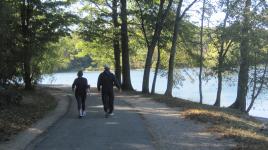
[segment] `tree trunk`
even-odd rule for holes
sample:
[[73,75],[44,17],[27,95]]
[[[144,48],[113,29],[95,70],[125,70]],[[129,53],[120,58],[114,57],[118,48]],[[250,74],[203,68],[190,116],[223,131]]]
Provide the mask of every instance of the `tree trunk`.
[[[225,48],[224,49],[224,44],[226,39],[224,39],[224,34],[226,33],[221,33],[220,40],[220,48],[218,52],[218,64],[217,68],[218,80],[218,84],[217,91],[216,100],[214,104],[214,106],[220,107],[221,100],[222,84],[222,73],[224,72],[224,68],[223,70],[225,56],[228,51],[231,44],[229,42],[229,45]],[[227,12],[226,12],[223,24],[223,30],[227,29],[226,28],[227,21],[229,16],[229,0],[226,1],[227,7]]]
[[205,6],[205,0],[203,0],[203,5],[201,19],[201,24],[200,39],[200,62],[199,66],[200,64],[199,69],[199,88],[200,102],[202,105],[203,101],[202,88],[202,79],[203,63],[203,30],[204,24],[203,26],[204,22]]
[[238,78],[238,82],[237,97],[235,101],[230,107],[233,108],[238,109],[245,112],[246,110],[246,99],[248,87],[248,80],[249,74],[248,76],[249,68],[249,39],[250,21],[250,12],[251,0],[246,0],[246,4],[245,4],[243,16],[244,16],[241,33],[242,35],[240,43],[240,60],[241,58],[240,64],[240,68]]
[[150,71],[152,63],[152,58],[154,51],[155,48],[160,35],[162,30],[164,21],[166,17],[169,12],[171,5],[173,1],[174,0],[169,0],[168,6],[167,7],[165,11],[163,11],[164,4],[165,0],[160,0],[160,4],[159,8],[157,21],[155,25],[155,28],[153,37],[148,47],[148,48],[145,65],[143,78],[142,91],[144,93],[149,93],[149,83]]
[[165,95],[168,96],[172,96],[173,82],[174,62],[175,64],[176,49],[178,36],[180,21],[181,20],[180,16],[182,4],[183,0],[180,0],[180,1],[177,8],[176,15],[175,23],[174,28],[172,43],[170,55],[169,61],[168,76],[167,88],[165,92]]
[[261,82],[259,87],[257,89],[257,64],[256,60],[257,56],[256,55],[256,51],[255,53],[254,71],[253,88],[253,92],[251,96],[251,100],[250,104],[247,109],[246,111],[248,114],[250,110],[251,110],[256,99],[261,92],[263,87],[264,81],[265,83],[265,78],[267,70],[267,66],[268,64],[266,60],[265,66],[262,77],[260,78],[260,82]]
[[114,28],[113,37],[113,41],[114,55],[115,65],[114,63],[115,69],[115,75],[119,83],[121,84],[121,68],[120,59],[120,55],[121,51],[120,53],[119,34],[119,27],[118,18],[118,14],[117,10],[118,0],[113,0],[112,5],[112,16]]
[[218,82],[217,93],[216,100],[214,104],[214,106],[220,107],[221,98],[222,84],[222,70],[223,64],[221,63],[223,63],[221,58],[219,58],[218,71],[217,70],[218,78]]
[[30,6],[30,0],[24,0],[22,1],[21,12],[21,28],[23,39],[23,50],[24,54],[23,63],[23,73],[24,71],[23,77],[26,91],[27,90],[29,90],[33,88],[32,84],[31,73],[31,60],[32,58],[30,52],[29,53],[30,43],[29,41],[30,39],[29,23],[30,17],[30,13],[32,12]]
[[24,66],[23,64],[24,74],[24,78],[25,88],[26,90],[30,90],[34,87],[32,85],[31,74],[31,68],[30,61],[24,60]]
[[160,47],[159,42],[158,40],[158,53],[156,66],[155,71],[154,77],[152,85],[151,94],[154,94],[155,92],[156,79],[157,79],[158,72],[160,65],[161,62],[159,61],[161,61],[160,56],[161,58],[160,49],[159,45]]
[[122,22],[121,27],[121,37],[122,55],[122,72],[123,78],[122,89],[125,90],[133,90],[132,83],[131,85],[130,68],[129,55],[128,38],[127,20],[127,5],[126,0],[120,0],[121,4],[121,18]]

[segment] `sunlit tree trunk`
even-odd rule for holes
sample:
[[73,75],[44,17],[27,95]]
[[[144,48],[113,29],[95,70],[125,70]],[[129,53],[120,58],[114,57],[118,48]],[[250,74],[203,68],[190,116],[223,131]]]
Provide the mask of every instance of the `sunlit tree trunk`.
[[144,72],[143,78],[142,91],[144,93],[149,93],[149,83],[150,71],[152,63],[152,58],[154,51],[155,48],[158,40],[160,36],[163,26],[164,21],[166,17],[170,10],[173,0],[169,0],[168,5],[165,11],[164,10],[164,4],[165,0],[160,0],[160,4],[158,13],[157,17],[157,21],[156,21],[154,33],[151,41],[149,44],[146,58]]
[[200,53],[199,68],[199,90],[200,102],[202,105],[203,101],[202,86],[202,79],[203,63],[203,46],[204,48],[203,43],[203,35],[204,23],[205,7],[205,0],[203,0],[202,14],[201,17],[201,25],[200,29],[201,27],[200,36]]
[[246,99],[248,88],[248,82],[249,74],[248,76],[249,68],[249,40],[250,20],[250,14],[251,0],[246,0],[243,15],[244,18],[243,18],[241,34],[240,49],[240,68],[238,76],[238,83],[237,96],[235,102],[229,107],[233,108],[238,109],[242,111],[246,111]]
[[113,37],[113,41],[114,55],[115,65],[114,63],[115,69],[115,75],[119,83],[121,84],[121,74],[120,53],[121,55],[120,49],[119,32],[120,34],[119,30],[118,15],[117,9],[118,4],[118,0],[113,0],[112,5],[112,16],[114,28]]
[[[228,18],[229,16],[229,6],[230,8],[229,0],[227,0],[226,3],[227,8],[225,16],[223,23],[223,28],[222,26],[223,31],[220,36],[220,47],[218,51],[218,64],[217,68],[218,84],[217,91],[216,100],[214,104],[214,106],[220,107],[221,101],[222,83],[222,74],[224,71],[224,62],[227,52],[228,52],[231,45],[232,41],[228,43],[228,41],[226,41],[225,37],[224,37]],[[226,47],[224,47],[224,46],[226,42]]]
[[122,73],[123,77],[122,88],[124,90],[133,90],[132,83],[131,85],[130,69],[129,54],[128,37],[127,17],[127,4],[126,0],[120,0],[121,4],[121,21],[122,19],[121,28],[121,38],[122,56]]
[[168,76],[167,88],[165,92],[165,95],[168,96],[172,96],[173,82],[174,62],[175,64],[176,49],[178,36],[180,21],[181,20],[180,16],[182,4],[183,0],[180,0],[180,1],[177,7],[175,23],[174,28],[173,36],[172,40],[172,44],[171,48],[169,61]]
[[152,85],[151,94],[154,94],[155,92],[156,78],[157,80],[158,71],[160,66],[161,60],[161,53],[159,45],[160,46],[159,42],[161,41],[158,41],[158,47],[157,45],[158,52],[157,61],[155,71]]
[[176,50],[178,35],[179,30],[180,26],[180,23],[182,19],[185,15],[188,10],[193,6],[193,4],[197,2],[197,0],[192,1],[191,4],[186,7],[182,13],[181,12],[181,11],[183,0],[180,0],[178,4],[178,6],[176,12],[176,17],[174,27],[174,29],[172,43],[170,54],[169,62],[168,75],[167,87],[165,93],[166,96],[172,96],[173,84],[174,77],[173,76],[174,72],[175,60],[176,54]]

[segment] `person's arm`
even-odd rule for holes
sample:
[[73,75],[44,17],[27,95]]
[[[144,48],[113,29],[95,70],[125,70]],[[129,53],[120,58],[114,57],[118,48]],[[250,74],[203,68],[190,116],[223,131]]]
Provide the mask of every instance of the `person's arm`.
[[[88,83],[87,79],[85,78],[86,91],[87,93],[90,93],[90,85]],[[89,95],[90,95],[91,94],[89,94]]]
[[97,87],[98,91],[100,91],[101,81],[101,73],[98,78]]
[[77,79],[75,79],[72,85],[72,91],[74,91],[76,85]]
[[121,86],[118,81],[116,77],[115,76],[114,74],[113,76],[114,84],[120,91],[121,87]]
[[86,89],[90,90],[88,89],[90,89],[90,85],[88,83],[87,79],[85,77],[86,85]]

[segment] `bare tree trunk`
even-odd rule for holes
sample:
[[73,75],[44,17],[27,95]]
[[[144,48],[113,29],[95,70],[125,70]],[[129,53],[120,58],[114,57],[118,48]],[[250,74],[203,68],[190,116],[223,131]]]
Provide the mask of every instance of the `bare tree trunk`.
[[155,28],[153,37],[148,47],[148,48],[145,65],[143,78],[142,91],[144,93],[149,93],[149,83],[150,71],[152,63],[152,58],[154,51],[155,48],[160,35],[162,30],[164,21],[167,15],[168,14],[172,4],[173,0],[169,0],[168,6],[167,7],[165,11],[163,9],[165,0],[160,0],[160,4],[158,14],[157,21],[155,25]]
[[202,88],[202,79],[203,63],[203,35],[204,23],[205,7],[205,0],[203,0],[203,6],[202,10],[201,23],[200,39],[200,58],[199,62],[200,60],[199,73],[199,90],[200,102],[202,105],[203,101]]
[[218,76],[218,82],[217,93],[216,100],[214,104],[214,106],[220,107],[221,98],[222,84],[222,66],[223,68],[221,57],[219,57],[218,68],[217,72]]
[[156,79],[157,79],[158,72],[160,65],[161,61],[160,57],[161,59],[161,53],[159,45],[160,46],[159,42],[161,41],[158,41],[158,48],[157,46],[158,50],[157,62],[156,65],[155,72],[152,85],[151,94],[154,94],[155,92]]
[[182,4],[183,0],[180,0],[180,1],[177,7],[176,13],[176,17],[175,22],[173,35],[172,44],[170,55],[169,62],[168,77],[167,88],[165,92],[165,95],[168,96],[172,96],[173,82],[174,63],[176,54],[176,49],[178,36],[180,20],[181,20],[180,16]]
[[115,65],[114,63],[115,67],[115,75],[119,83],[121,84],[121,70],[120,57],[120,53],[122,52],[120,52],[119,35],[120,37],[119,32],[119,27],[118,18],[118,14],[117,10],[118,0],[113,0],[112,5],[112,16],[114,28],[113,37],[113,41],[114,55]]
[[122,72],[123,78],[122,89],[125,90],[133,90],[132,83],[131,85],[130,68],[129,55],[128,38],[127,20],[127,4],[126,0],[120,0],[121,4],[121,18],[122,22],[121,27],[121,37],[122,55]]
[[183,1],[184,0],[180,0],[178,4],[178,6],[176,12],[176,16],[174,28],[172,43],[170,55],[169,62],[168,76],[167,87],[165,93],[166,96],[172,96],[173,82],[173,76],[175,60],[176,52],[177,40],[178,38],[179,26],[182,19],[185,15],[186,13],[192,6],[197,0],[195,0],[188,6],[185,9],[181,15],[181,9]]
[[[218,81],[217,94],[215,104],[214,102],[214,106],[220,107],[221,100],[222,84],[222,74],[224,70],[223,69],[224,65],[224,61],[226,54],[228,51],[231,45],[231,42],[228,44],[226,48],[224,48],[225,40],[227,39],[224,39],[224,33],[221,33],[220,40],[220,48],[218,52],[218,65],[217,67]],[[223,24],[223,30],[227,29],[226,28],[227,21],[229,16],[229,0],[226,1],[227,7],[227,12],[226,12]]]
[[238,78],[238,82],[237,97],[235,101],[230,107],[233,108],[238,109],[242,111],[246,111],[246,99],[248,87],[248,80],[249,74],[248,76],[249,68],[249,33],[248,35],[250,28],[250,14],[251,0],[246,0],[246,3],[244,8],[244,12],[243,16],[244,16],[243,24],[241,32],[242,35],[240,43],[240,58],[241,56],[240,68]]
[[266,62],[263,74],[260,80],[261,82],[259,87],[257,89],[257,65],[256,61],[257,55],[256,57],[256,53],[255,51],[255,56],[254,60],[255,58],[254,71],[253,88],[253,92],[251,96],[251,100],[250,104],[247,109],[246,111],[248,114],[250,110],[251,110],[256,99],[260,93],[263,87],[263,85],[264,83],[267,70],[267,66],[268,64],[266,60]]

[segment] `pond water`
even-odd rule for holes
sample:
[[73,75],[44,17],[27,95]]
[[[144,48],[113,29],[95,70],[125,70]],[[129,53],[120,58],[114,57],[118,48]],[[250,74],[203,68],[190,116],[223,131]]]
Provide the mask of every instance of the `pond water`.
[[[174,88],[173,92],[173,96],[198,102],[199,100],[198,77],[196,69],[190,69],[184,70],[182,69],[177,77],[181,79],[178,85]],[[226,107],[232,104],[236,98],[237,86],[237,76],[233,76],[230,80],[224,82],[223,86],[221,100],[222,98],[221,105],[222,107]],[[55,73],[51,75],[43,75],[43,80],[39,83],[44,84],[62,84],[71,85],[76,77],[77,72],[67,72],[65,73]],[[204,103],[209,104],[214,104],[216,95],[217,87],[217,78],[212,78],[207,81],[203,81],[203,98]],[[250,115],[255,116],[268,118],[268,94],[264,92],[258,98],[255,102],[254,106],[250,112]],[[133,87],[136,91],[141,91],[142,87],[143,74],[143,70],[131,70],[131,79]],[[157,78],[156,89],[156,93],[162,94],[165,92],[167,81],[166,76],[159,75]],[[92,71],[88,72],[84,72],[84,76],[88,79],[89,84],[93,87],[96,87],[98,75],[100,74],[100,71]],[[153,78],[153,71],[150,75],[150,86]],[[250,99],[250,95],[248,95],[248,99]]]

